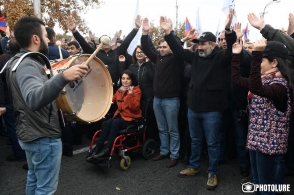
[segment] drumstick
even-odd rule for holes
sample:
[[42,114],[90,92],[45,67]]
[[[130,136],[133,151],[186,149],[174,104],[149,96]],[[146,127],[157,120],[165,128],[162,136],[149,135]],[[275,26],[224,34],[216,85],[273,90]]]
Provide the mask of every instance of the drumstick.
[[61,41],[56,41],[56,45],[58,46],[60,58],[62,61],[63,58],[61,50]]
[[87,67],[90,62],[96,55],[101,48],[102,48],[103,44],[109,44],[110,40],[111,39],[107,36],[102,36],[100,40],[101,40],[101,42],[94,52],[93,52],[89,58],[87,59],[86,63]]

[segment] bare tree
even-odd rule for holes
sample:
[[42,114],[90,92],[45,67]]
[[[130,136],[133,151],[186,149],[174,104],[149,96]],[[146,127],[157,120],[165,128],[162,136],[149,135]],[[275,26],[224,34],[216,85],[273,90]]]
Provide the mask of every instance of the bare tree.
[[[54,27],[57,22],[61,28],[65,31],[67,31],[66,22],[65,20],[67,16],[71,15],[75,20],[78,25],[78,29],[83,32],[87,32],[88,28],[85,21],[80,17],[81,12],[86,12],[90,8],[98,8],[99,4],[100,4],[100,0],[40,0],[41,4],[41,8],[42,18],[49,27]],[[24,16],[33,16],[34,12],[32,2],[32,0],[0,0],[0,6],[4,7],[2,13],[8,26],[12,31],[14,25],[17,20]]]

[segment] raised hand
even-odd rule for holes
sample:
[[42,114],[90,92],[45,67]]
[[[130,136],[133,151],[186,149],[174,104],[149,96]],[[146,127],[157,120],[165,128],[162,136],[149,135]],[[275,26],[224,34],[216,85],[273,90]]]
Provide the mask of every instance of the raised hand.
[[267,41],[266,39],[262,38],[262,39],[257,41],[257,42],[254,43],[253,51],[264,51],[265,47],[266,47]]
[[123,55],[119,55],[119,61],[121,62],[125,62],[125,56]]
[[93,34],[92,31],[89,31],[89,36],[91,40],[94,40],[95,36],[94,32]]
[[226,20],[225,24],[225,28],[230,28],[231,26],[231,25],[233,18],[234,13],[234,9],[230,8],[229,13]]
[[261,30],[263,29],[265,25],[263,15],[262,17],[261,15],[259,19],[254,13],[250,13],[248,16],[248,20],[251,25],[256,28],[256,29]]
[[66,23],[69,30],[73,32],[73,34],[76,30],[76,25],[72,17],[70,15],[67,19]]
[[233,29],[236,33],[238,39],[242,38],[244,33],[244,30],[241,30],[241,23],[237,22],[239,23],[236,23],[233,28]]
[[0,116],[4,114],[6,111],[6,107],[0,107]]
[[294,16],[291,12],[289,15],[289,23],[287,31],[287,34],[290,35],[294,33]]
[[128,90],[128,93],[132,93],[133,91],[134,86],[130,86]]
[[11,36],[9,26],[7,26],[6,29],[5,33],[7,37],[10,37]]
[[235,54],[240,54],[243,48],[242,39],[241,38],[237,38],[236,42],[233,44],[232,49],[232,53]]
[[116,32],[115,35],[117,38],[121,38],[120,37],[122,33],[122,30],[120,30]]
[[150,29],[151,29],[151,26],[149,22],[148,18],[144,18],[143,21],[143,27],[142,31],[144,35],[148,34]]
[[171,24],[172,26],[171,21],[171,20],[166,17],[161,16],[160,19],[160,24],[161,28],[165,31],[165,34],[170,34],[171,30]]
[[138,14],[135,20],[135,24],[137,29],[139,29],[141,27],[142,19],[141,21],[141,16],[139,15]]
[[85,63],[84,61],[84,63],[77,65],[72,66],[64,71],[63,71],[62,75],[63,73],[64,78],[68,81],[72,81],[80,79],[86,74],[87,74],[88,68],[88,67]]

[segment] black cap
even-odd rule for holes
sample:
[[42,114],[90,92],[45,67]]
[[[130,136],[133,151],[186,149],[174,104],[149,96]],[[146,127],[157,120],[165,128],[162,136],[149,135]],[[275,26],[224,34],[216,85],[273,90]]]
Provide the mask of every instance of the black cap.
[[280,58],[285,59],[289,58],[288,57],[288,51],[286,45],[285,45],[282,43],[275,41],[268,41],[264,51],[263,52],[263,56],[271,56]]
[[192,42],[196,43],[201,42],[208,42],[206,41],[216,42],[216,37],[213,33],[209,32],[203,32],[201,36],[197,39],[193,39]]

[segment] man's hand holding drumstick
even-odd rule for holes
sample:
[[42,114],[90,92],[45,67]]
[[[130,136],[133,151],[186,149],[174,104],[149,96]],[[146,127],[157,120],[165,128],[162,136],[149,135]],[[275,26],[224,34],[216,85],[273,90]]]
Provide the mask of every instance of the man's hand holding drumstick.
[[62,73],[64,77],[67,81],[71,81],[78,80],[82,78],[86,75],[88,70],[88,65],[87,67],[86,62],[84,62],[81,64],[72,66],[64,71],[62,72],[64,73]]

